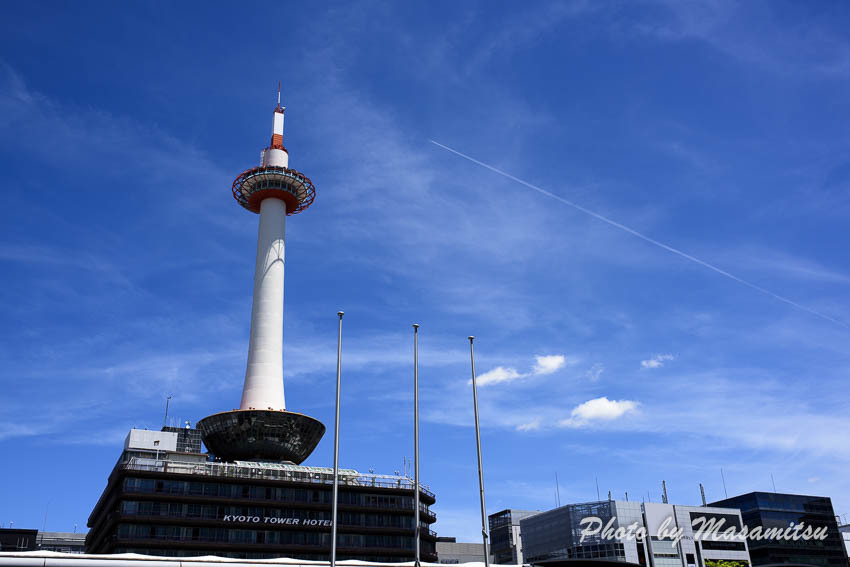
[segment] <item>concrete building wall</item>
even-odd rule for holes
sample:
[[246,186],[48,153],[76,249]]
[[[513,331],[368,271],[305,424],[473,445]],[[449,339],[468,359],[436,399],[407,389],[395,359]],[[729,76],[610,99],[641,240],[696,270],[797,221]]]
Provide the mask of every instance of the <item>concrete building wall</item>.
[[484,543],[448,542],[439,540],[436,544],[437,557],[440,564],[460,564],[472,562],[484,562]]
[[683,535],[674,547],[670,541],[650,539],[654,567],[705,567],[706,560],[713,561],[723,560],[728,561],[750,562],[746,539],[739,536],[732,542],[723,543],[723,547],[734,545],[742,549],[714,549],[712,543],[716,541],[713,536],[706,534],[697,535],[692,525],[694,518],[702,517],[709,518],[725,518],[725,529],[733,525],[739,531],[743,525],[739,510],[727,508],[685,506],[657,503],[645,503],[643,505],[648,533],[655,536],[661,528],[670,530],[681,529]]
[[176,451],[178,434],[165,431],[143,430],[133,428],[130,431],[125,439],[124,450],[143,449],[154,451]]

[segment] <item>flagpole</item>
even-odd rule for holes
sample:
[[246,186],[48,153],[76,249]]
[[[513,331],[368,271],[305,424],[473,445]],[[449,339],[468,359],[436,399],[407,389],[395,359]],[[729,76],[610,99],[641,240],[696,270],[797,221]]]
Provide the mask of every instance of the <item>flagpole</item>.
[[418,388],[418,324],[413,324],[414,332],[414,441],[414,487],[415,495],[414,500],[415,510],[414,514],[415,528],[415,567],[420,567],[420,523],[419,516],[420,500],[419,489],[420,485],[419,474],[419,411]]
[[478,405],[477,389],[475,369],[473,344],[474,336],[469,336],[472,374],[472,382],[476,438],[480,494],[481,522],[482,534],[484,549],[484,563],[485,567],[489,567],[489,553],[486,511],[485,500],[481,446]]
[[339,438],[340,404],[341,352],[342,326],[343,310],[337,313],[339,319],[336,388],[335,417],[334,446],[332,518],[331,550],[330,567],[335,567],[336,563],[337,531],[338,491],[338,472]]

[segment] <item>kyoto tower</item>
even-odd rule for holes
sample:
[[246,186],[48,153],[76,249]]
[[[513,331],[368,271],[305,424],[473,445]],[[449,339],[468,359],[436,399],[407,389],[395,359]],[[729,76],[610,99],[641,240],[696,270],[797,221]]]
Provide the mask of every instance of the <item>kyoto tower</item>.
[[283,314],[286,217],[306,210],[315,199],[315,189],[309,178],[288,166],[289,155],[283,144],[284,108],[280,103],[280,85],[277,105],[274,110],[271,144],[261,152],[261,165],[243,172],[233,181],[232,195],[242,207],[259,215],[259,223],[250,336],[245,380],[239,409],[215,414],[200,420],[197,425],[209,450],[223,460],[285,461],[300,464],[315,448],[325,431],[324,425],[316,419],[302,414],[286,411],[283,383]]

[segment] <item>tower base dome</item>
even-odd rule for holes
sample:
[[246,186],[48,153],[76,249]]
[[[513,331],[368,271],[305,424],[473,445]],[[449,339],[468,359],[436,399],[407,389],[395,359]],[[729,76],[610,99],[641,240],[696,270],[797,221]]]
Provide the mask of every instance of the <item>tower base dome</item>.
[[233,410],[212,415],[200,420],[196,425],[201,432],[204,443],[211,453],[225,461],[285,461],[300,465],[315,449],[327,429],[320,421],[303,414],[285,411],[265,410]]

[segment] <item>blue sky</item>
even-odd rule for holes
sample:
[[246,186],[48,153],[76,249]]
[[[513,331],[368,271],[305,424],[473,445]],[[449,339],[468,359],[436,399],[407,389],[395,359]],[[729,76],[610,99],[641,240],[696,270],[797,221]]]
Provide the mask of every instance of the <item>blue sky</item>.
[[[315,205],[288,222],[284,368],[287,406],[332,424],[337,310],[345,310],[341,466],[391,473],[412,453],[412,323],[420,322],[422,477],[437,493],[438,534],[477,540],[477,484],[467,335],[475,334],[488,510],[553,507],[558,472],[561,503],[592,500],[597,493],[658,501],[663,478],[674,503],[698,504],[701,481],[710,500],[723,497],[722,467],[729,495],[771,488],[771,472],[780,491],[831,495],[838,514],[849,514],[850,262],[846,242],[850,203],[850,8],[844,3],[486,3],[374,4],[60,3],[5,3],[0,10],[0,171],[5,205],[0,213],[0,455],[0,523],[48,530],[82,528],[105,483],[129,427],[159,427],[168,393],[173,417],[192,420],[239,405],[247,349],[257,218],[235,204],[229,187],[238,173],[256,165],[269,136],[277,81],[282,80],[290,163],[317,184]],[[832,322],[726,277],[429,143],[439,142],[821,314]],[[327,435],[307,464],[331,465],[333,436]]]

